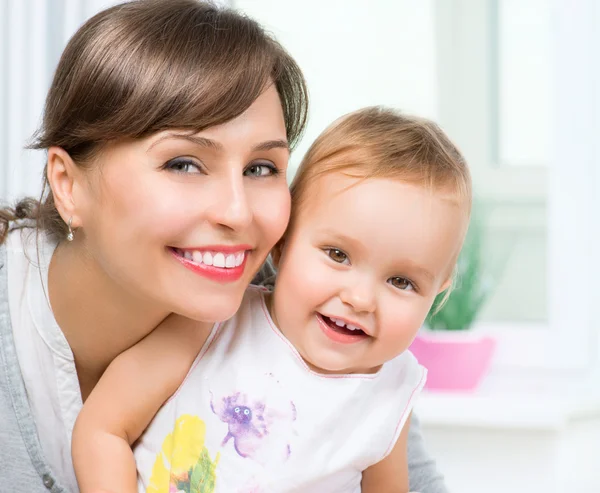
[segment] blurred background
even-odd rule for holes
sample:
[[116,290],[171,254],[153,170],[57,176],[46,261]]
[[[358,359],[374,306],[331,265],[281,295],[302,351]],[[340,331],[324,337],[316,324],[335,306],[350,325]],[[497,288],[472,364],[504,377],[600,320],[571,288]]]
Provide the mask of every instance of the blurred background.
[[[455,140],[470,162],[476,188],[475,221],[460,263],[459,287],[438,317],[430,319],[412,347],[417,356],[430,370],[430,383],[417,408],[429,452],[435,457],[451,491],[459,493],[600,492],[600,314],[594,310],[600,306],[600,75],[600,1],[587,0],[234,0],[218,2],[244,11],[267,27],[294,56],[306,74],[311,96],[310,124],[304,140],[291,158],[294,168],[316,135],[340,115],[367,105],[388,105],[435,120]],[[39,123],[45,95],[62,48],[79,25],[97,11],[118,2],[103,0],[0,0],[0,197],[6,202],[25,194],[39,196],[44,153],[22,150]]]

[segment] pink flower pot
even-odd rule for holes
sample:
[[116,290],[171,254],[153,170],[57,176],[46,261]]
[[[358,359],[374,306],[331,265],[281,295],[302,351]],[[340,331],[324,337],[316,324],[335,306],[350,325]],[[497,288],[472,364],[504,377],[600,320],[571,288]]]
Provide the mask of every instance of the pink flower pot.
[[409,348],[418,360],[428,371],[427,381],[425,385],[426,389],[438,391],[474,391],[478,386],[489,369],[497,341],[490,337],[477,335],[466,331],[453,333],[443,332],[428,332],[417,336]]

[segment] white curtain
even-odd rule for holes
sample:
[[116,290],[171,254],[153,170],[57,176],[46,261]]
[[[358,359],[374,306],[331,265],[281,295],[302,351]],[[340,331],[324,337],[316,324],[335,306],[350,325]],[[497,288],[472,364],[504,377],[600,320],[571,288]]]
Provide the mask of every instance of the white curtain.
[[39,151],[25,151],[24,147],[40,123],[46,94],[57,63],[65,44],[79,26],[88,18],[100,10],[117,2],[112,0],[0,0],[0,202],[10,202],[24,195],[38,196],[41,189],[41,175],[46,153]]

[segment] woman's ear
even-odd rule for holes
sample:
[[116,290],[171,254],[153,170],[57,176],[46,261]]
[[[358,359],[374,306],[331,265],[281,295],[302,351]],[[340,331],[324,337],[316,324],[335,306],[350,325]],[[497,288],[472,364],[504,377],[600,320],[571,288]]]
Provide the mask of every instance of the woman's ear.
[[78,169],[68,153],[63,149],[56,146],[48,148],[47,163],[47,177],[49,185],[52,191],[56,208],[65,222],[72,220],[72,228],[80,227],[80,218],[77,217],[75,203],[73,199],[73,191],[78,173]]

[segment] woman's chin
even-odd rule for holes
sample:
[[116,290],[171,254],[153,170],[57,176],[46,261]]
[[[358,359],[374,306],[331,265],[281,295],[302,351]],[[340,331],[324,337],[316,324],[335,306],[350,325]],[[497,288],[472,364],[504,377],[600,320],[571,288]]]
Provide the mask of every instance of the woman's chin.
[[241,304],[243,293],[238,297],[226,299],[218,296],[214,296],[200,300],[193,306],[181,306],[173,310],[177,313],[188,318],[201,322],[210,323],[214,323],[221,322],[230,318],[237,312]]

